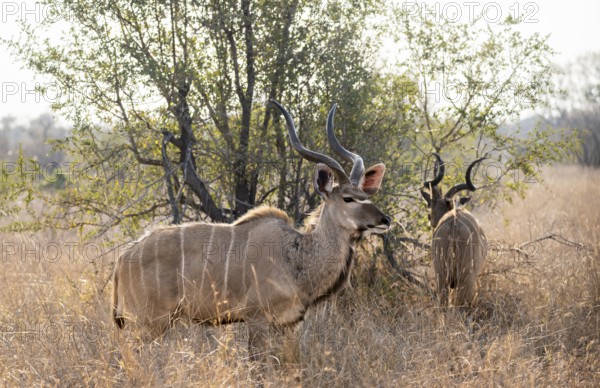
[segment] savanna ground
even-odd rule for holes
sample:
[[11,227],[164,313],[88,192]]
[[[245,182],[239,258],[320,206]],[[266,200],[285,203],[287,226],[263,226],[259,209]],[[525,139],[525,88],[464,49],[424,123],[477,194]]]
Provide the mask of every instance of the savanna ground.
[[[311,386],[534,386],[594,386],[600,379],[600,184],[600,171],[562,167],[546,170],[545,184],[531,184],[525,200],[518,199],[492,211],[481,209],[476,212],[494,248],[507,248],[554,233],[585,246],[580,247],[548,239],[521,247],[529,256],[510,250],[492,250],[480,282],[480,293],[474,310],[468,315],[456,310],[441,311],[427,293],[395,276],[384,261],[362,257],[353,273],[352,287],[331,301],[309,311],[301,331],[302,371],[281,368],[269,371],[262,381],[265,385],[300,384]],[[49,231],[28,235],[2,235],[2,258],[0,274],[0,377],[4,385],[149,386],[235,386],[256,385],[257,364],[248,360],[245,326],[241,325],[213,328],[179,326],[164,342],[142,345],[130,334],[118,333],[109,317],[110,284],[103,288],[112,268],[114,256],[94,261],[96,246],[82,246],[72,233]]]

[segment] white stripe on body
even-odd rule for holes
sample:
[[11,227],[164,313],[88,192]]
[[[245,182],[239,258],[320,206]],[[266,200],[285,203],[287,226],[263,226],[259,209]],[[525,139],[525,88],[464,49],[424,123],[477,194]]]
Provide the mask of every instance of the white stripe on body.
[[185,249],[184,251],[185,246],[184,241],[185,225],[181,225],[179,231],[180,229],[180,242],[181,258],[180,273],[182,285],[182,294],[181,298],[180,303],[184,301],[185,295]]
[[213,225],[211,225],[211,231],[209,239],[208,245],[206,248],[206,257],[202,258],[204,259],[204,263],[200,285],[200,289],[199,287],[200,292],[203,292],[204,281],[205,279],[207,266],[209,259],[209,253],[211,252],[215,231],[217,227]]
[[[131,257],[129,257],[128,270],[127,274],[129,278],[128,285],[128,291],[132,301],[133,301],[134,306],[135,305],[137,301],[135,297],[136,293],[134,292],[133,285],[132,267],[132,263],[133,261]],[[127,297],[122,300],[127,301]]]
[[228,284],[228,279],[229,263],[230,253],[234,243],[235,237],[235,231],[233,227],[229,229],[231,229],[231,234],[229,247],[225,258],[224,282],[222,298],[226,299],[226,296]]
[[146,292],[146,285],[144,277],[144,269],[142,259],[143,261],[144,253],[143,255],[146,239],[144,239],[142,243],[140,255],[140,260],[139,264],[140,270],[140,276],[141,286],[143,290],[142,296],[143,295],[147,295]]

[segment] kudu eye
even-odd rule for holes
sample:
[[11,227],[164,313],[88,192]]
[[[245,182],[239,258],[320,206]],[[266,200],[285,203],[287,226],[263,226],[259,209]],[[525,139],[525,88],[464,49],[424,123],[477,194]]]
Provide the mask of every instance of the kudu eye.
[[343,197],[344,202],[349,203],[354,201],[353,197]]

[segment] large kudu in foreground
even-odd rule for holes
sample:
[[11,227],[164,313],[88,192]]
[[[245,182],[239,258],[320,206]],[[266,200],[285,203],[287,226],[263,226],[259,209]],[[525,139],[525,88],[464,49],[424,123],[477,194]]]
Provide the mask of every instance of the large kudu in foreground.
[[[274,102],[285,117],[292,146],[303,158],[316,163],[314,188],[324,201],[317,225],[310,233],[302,233],[294,229],[287,215],[276,208],[262,207],[252,210],[232,224],[189,223],[155,229],[136,241],[119,259],[114,272],[113,317],[120,329],[128,319],[147,330],[151,338],[160,336],[177,320],[216,325],[245,321],[249,330],[249,353],[255,359],[263,356],[270,329],[282,330],[292,328],[302,320],[307,309],[344,287],[353,265],[353,243],[367,233],[383,233],[390,227],[390,219],[367,199],[379,190],[385,171],[384,164],[377,164],[364,171],[363,159],[341,147],[333,133],[334,106],[329,114],[327,128],[329,141],[336,153],[354,163],[349,178],[338,162],[328,156],[306,149],[300,142],[290,114],[279,103]],[[333,186],[334,176],[339,185]]]
[[[471,172],[474,166],[485,158],[474,161],[467,169],[465,178],[466,182],[454,186],[443,195],[438,185],[442,181],[445,171],[444,163],[439,155],[434,153],[436,159],[435,166],[436,176],[432,181],[424,182],[421,192],[430,210],[430,220],[433,230],[433,237],[431,249],[434,267],[436,273],[438,295],[442,306],[447,306],[450,289],[454,289],[455,298],[452,305],[459,306],[471,304],[474,299],[477,278],[481,271],[485,260],[487,244],[485,234],[475,217],[467,210],[456,206],[454,196],[464,190],[475,191],[476,189],[471,180]],[[461,197],[458,202],[462,205],[468,202],[469,197]]]

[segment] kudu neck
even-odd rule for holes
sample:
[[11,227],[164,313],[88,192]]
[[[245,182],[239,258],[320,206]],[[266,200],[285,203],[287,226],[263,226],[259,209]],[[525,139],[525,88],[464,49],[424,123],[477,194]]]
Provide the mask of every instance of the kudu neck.
[[345,253],[351,245],[351,232],[338,223],[339,215],[335,215],[335,209],[326,203],[321,206],[319,219],[310,235],[316,242],[329,245],[334,244],[338,244],[341,253]]
[[299,264],[295,268],[300,290],[304,291],[303,303],[308,306],[317,302],[328,295],[334,294],[345,285],[352,266],[351,232],[339,224],[339,215],[336,216],[335,211],[331,206],[325,204],[321,207],[319,218],[312,231],[303,235],[299,249],[300,256]]

